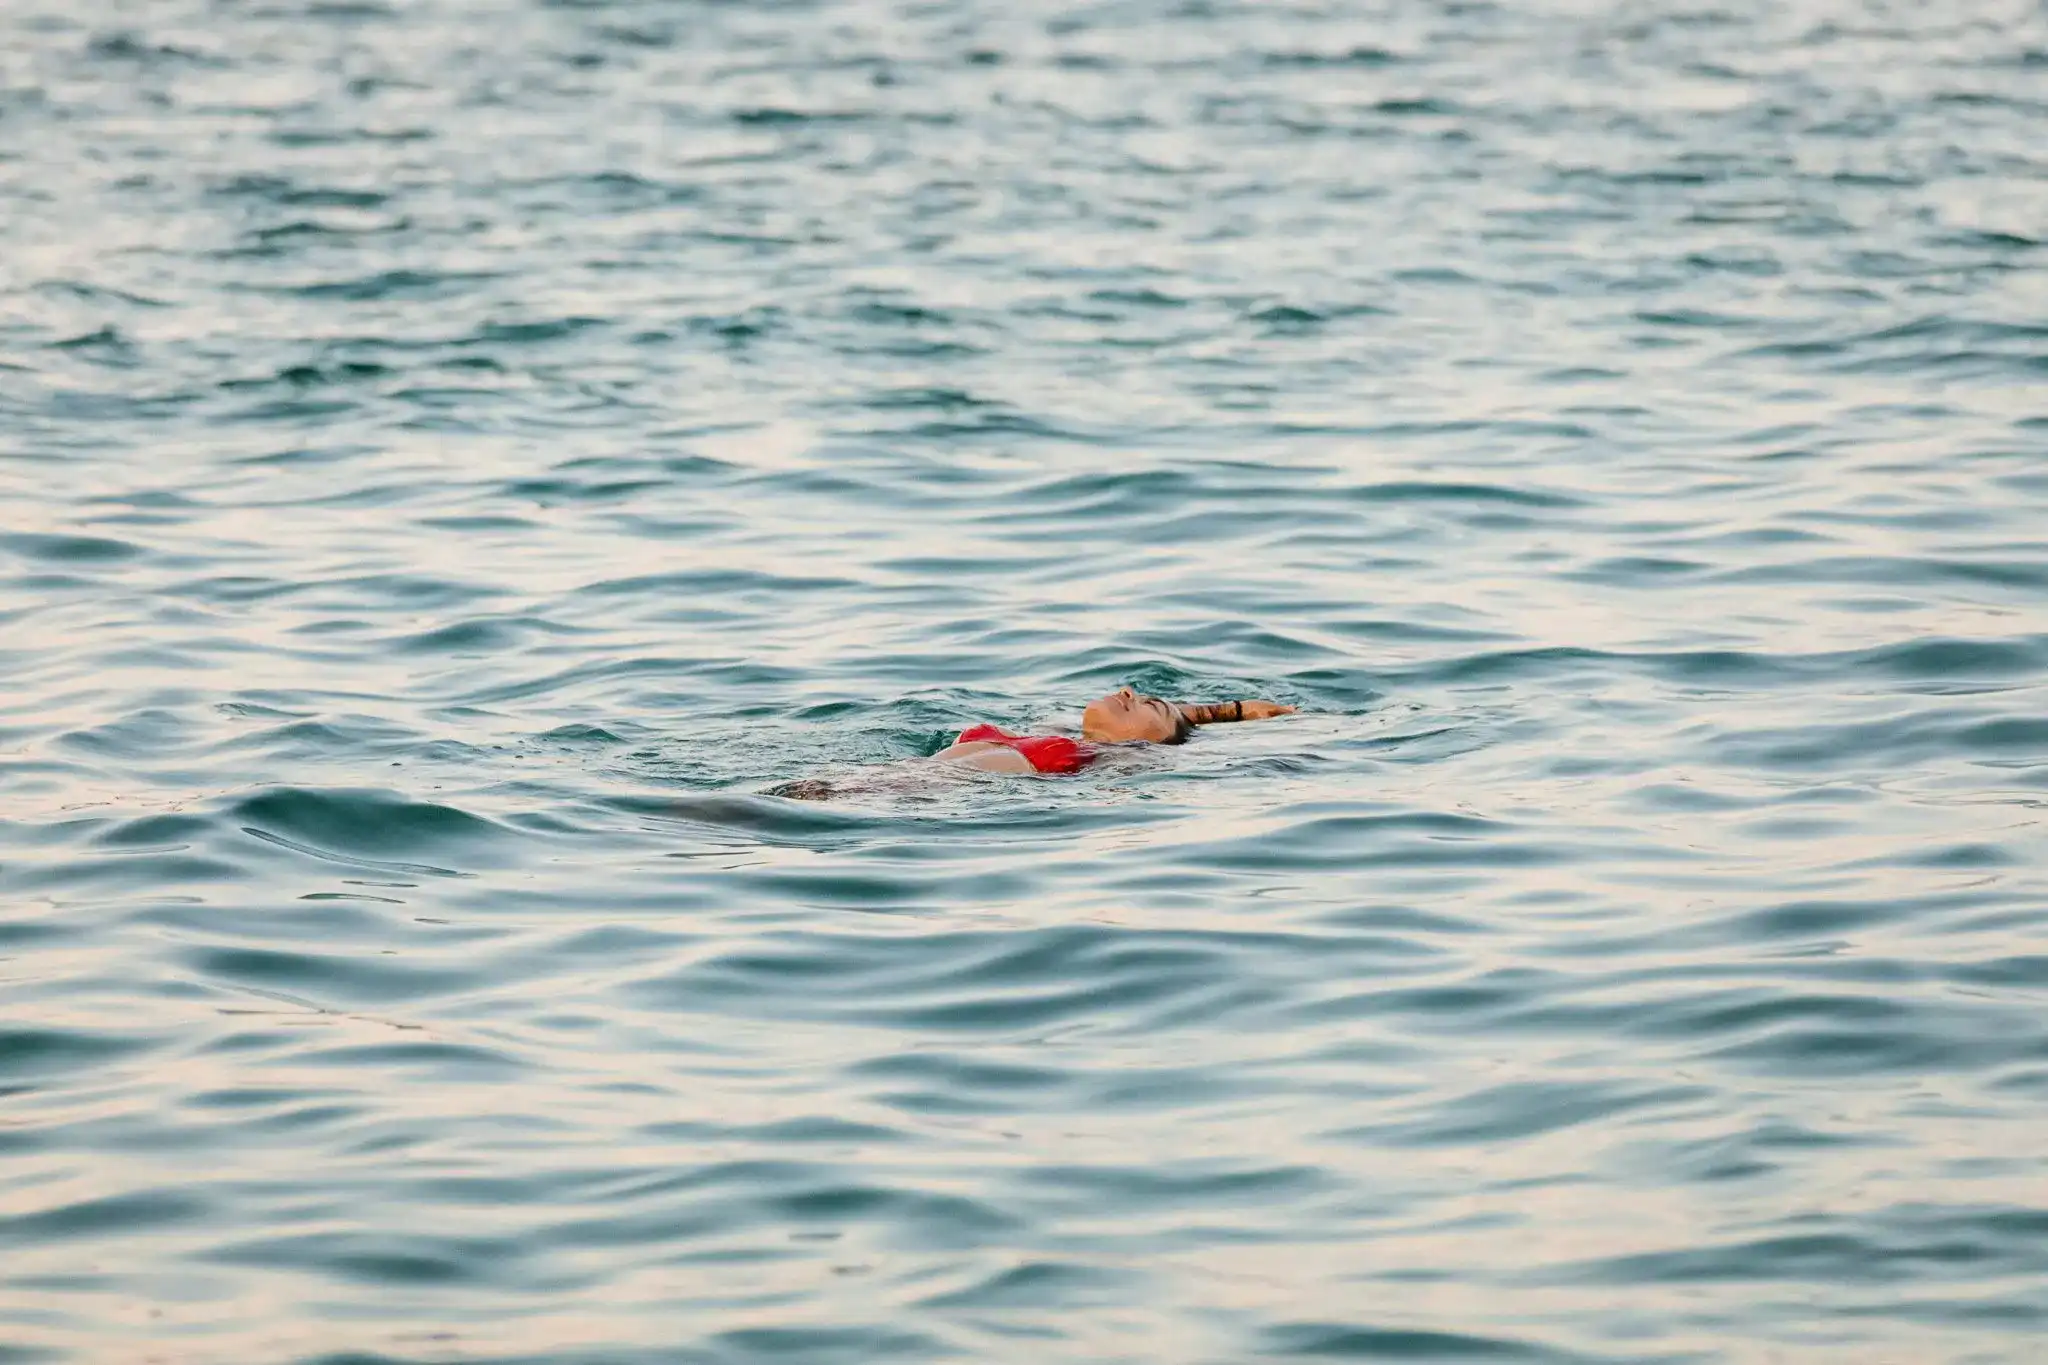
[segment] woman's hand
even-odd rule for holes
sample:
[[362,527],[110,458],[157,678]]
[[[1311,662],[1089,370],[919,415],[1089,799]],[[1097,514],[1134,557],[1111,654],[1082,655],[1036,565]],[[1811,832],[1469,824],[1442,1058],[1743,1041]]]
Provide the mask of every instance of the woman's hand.
[[1250,700],[1239,703],[1242,719],[1247,721],[1271,718],[1277,716],[1296,713],[1297,708],[1265,700]]

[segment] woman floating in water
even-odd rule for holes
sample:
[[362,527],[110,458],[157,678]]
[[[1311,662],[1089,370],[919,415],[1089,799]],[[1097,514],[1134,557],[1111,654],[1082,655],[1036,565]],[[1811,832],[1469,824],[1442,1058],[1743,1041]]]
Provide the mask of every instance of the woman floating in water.
[[[1101,753],[1097,745],[1128,743],[1180,744],[1197,725],[1266,719],[1295,712],[1295,708],[1264,700],[1237,700],[1214,703],[1182,703],[1137,693],[1127,687],[1090,703],[1082,712],[1082,740],[1062,735],[1012,736],[990,723],[964,729],[952,745],[932,756],[932,760],[997,773],[1074,773],[1089,765]],[[771,789],[767,794],[799,799],[824,799],[836,794],[832,783],[806,779]]]

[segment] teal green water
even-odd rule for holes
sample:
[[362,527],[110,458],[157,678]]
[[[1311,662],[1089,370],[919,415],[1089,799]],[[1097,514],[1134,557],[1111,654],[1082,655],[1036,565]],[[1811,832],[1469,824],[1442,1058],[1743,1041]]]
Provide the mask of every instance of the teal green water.
[[[2030,1362],[2048,1320],[2048,13],[2031,3],[1074,3],[17,0],[0,23],[0,1361],[755,1365],[759,1362]],[[1050,779],[934,774],[915,764],[967,723],[1069,729],[1089,697],[1126,683],[1182,697],[1275,696],[1304,712]],[[845,801],[800,804],[759,794],[793,778],[866,775]]]

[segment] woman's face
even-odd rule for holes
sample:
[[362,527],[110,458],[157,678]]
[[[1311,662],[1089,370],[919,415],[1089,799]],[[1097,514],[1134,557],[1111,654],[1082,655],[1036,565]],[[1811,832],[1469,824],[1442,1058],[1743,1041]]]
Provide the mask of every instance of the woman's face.
[[1089,703],[1082,716],[1083,735],[1088,739],[1104,742],[1150,741],[1165,742],[1172,740],[1180,728],[1180,714],[1171,704],[1159,698],[1135,693],[1128,687]]

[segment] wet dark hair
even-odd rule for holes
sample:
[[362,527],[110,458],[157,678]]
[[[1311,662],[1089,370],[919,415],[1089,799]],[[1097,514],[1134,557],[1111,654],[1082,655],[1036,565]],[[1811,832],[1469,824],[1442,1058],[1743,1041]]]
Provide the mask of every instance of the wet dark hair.
[[1175,720],[1175,727],[1172,736],[1158,742],[1178,745],[1186,742],[1195,727],[1181,709],[1172,702],[1167,702]]

